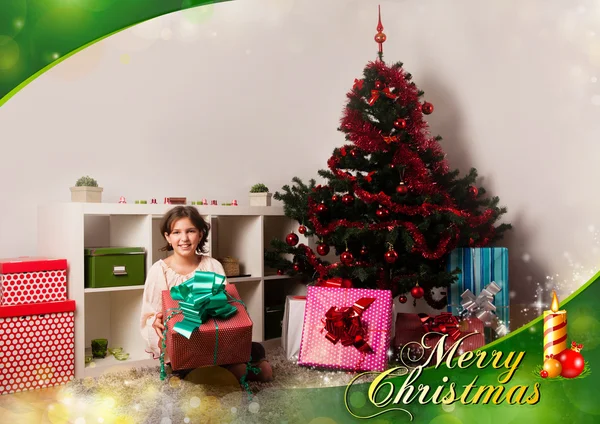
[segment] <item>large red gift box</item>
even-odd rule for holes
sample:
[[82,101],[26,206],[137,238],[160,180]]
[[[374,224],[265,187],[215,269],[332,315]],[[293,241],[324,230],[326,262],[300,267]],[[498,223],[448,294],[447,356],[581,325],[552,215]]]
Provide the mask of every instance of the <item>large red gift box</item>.
[[[466,351],[472,351],[485,346],[484,327],[484,323],[480,320],[476,318],[471,318],[461,319],[454,317],[449,313],[443,313],[436,317],[430,317],[425,314],[403,313],[398,313],[396,317],[394,346],[397,353],[405,345],[409,344],[411,354],[413,358],[417,355],[419,350],[423,353],[423,349],[418,348],[417,342],[420,344],[424,335],[429,332],[442,332],[446,331],[449,335],[446,339],[444,345],[444,351],[450,349],[455,342],[466,335],[472,333],[477,333],[464,339],[457,350],[457,356]],[[429,358],[433,349],[442,336],[440,335],[428,335],[425,340],[427,346],[431,348],[424,351],[424,355],[421,361],[412,361],[415,366]],[[450,317],[454,318],[457,325],[455,329],[451,324],[446,327],[436,326],[434,319],[440,319],[439,322],[447,322]],[[435,356],[430,364],[436,364]],[[404,352],[406,356],[407,351]]]
[[67,301],[67,259],[55,259],[39,257],[18,257],[20,258],[0,259],[0,305],[16,305],[49,302]]
[[[238,311],[228,319],[212,319],[200,325],[198,329],[193,331],[190,340],[173,330],[174,325],[184,319],[183,314],[175,314],[167,323],[166,350],[173,370],[193,369],[206,366],[245,363],[249,361],[252,343],[252,328],[253,324],[244,306],[237,302],[229,301]],[[165,321],[169,315],[166,310],[179,307],[179,302],[172,299],[169,291],[162,291],[163,317]],[[235,286],[227,283],[225,290],[233,298],[240,299],[239,295]],[[216,363],[215,360],[215,348],[216,350]]]
[[74,377],[74,322],[75,300],[37,304],[8,306],[0,306],[0,394],[5,394],[58,385],[66,383]]

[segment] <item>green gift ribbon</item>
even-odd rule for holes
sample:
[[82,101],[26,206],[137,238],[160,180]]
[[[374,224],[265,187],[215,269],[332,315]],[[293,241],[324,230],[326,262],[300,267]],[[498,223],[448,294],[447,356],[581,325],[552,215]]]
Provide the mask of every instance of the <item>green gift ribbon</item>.
[[245,309],[245,304],[240,300],[232,298],[225,290],[225,276],[213,272],[201,271],[196,271],[193,278],[177,286],[171,288],[170,293],[173,300],[179,301],[179,308],[168,308],[162,342],[162,351],[160,355],[160,376],[162,381],[167,376],[164,364],[164,356],[166,349],[167,325],[170,320],[180,312],[185,318],[174,325],[173,330],[190,340],[193,331],[212,318],[214,322],[216,332],[215,336],[214,363],[216,365],[218,348],[218,325],[216,319],[226,319],[234,315],[238,310],[229,303],[229,299],[242,304]]
[[238,311],[235,307],[228,303],[228,298],[225,289],[225,276],[212,272],[196,271],[193,278],[177,286],[171,288],[170,292],[173,300],[179,301],[179,310],[180,308],[185,319],[175,324],[174,331],[189,339],[194,330],[211,318],[226,319],[234,315]]

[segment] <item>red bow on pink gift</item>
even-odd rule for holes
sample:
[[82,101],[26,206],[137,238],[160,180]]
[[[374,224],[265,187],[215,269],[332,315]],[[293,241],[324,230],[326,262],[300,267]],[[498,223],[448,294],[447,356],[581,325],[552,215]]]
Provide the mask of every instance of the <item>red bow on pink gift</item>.
[[431,332],[437,332],[449,335],[455,342],[460,336],[459,324],[457,318],[447,311],[437,316],[433,317],[423,313],[418,314],[426,333]]
[[323,321],[327,332],[325,336],[331,343],[336,344],[339,340],[344,347],[352,345],[359,351],[365,353],[374,352],[365,339],[366,331],[363,326],[361,320],[362,313],[377,299],[364,297],[356,301],[352,307],[347,307],[339,308],[332,306],[327,312]]

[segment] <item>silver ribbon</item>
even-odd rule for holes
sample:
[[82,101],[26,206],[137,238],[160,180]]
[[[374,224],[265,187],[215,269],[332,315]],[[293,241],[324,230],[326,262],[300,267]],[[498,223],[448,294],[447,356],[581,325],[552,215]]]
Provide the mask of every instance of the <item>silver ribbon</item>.
[[501,287],[494,282],[492,282],[484,288],[479,295],[475,296],[468,288],[462,295],[461,307],[463,308],[463,314],[474,316],[481,320],[485,326],[493,329],[499,337],[506,335],[508,331],[505,325],[500,321],[495,313],[496,309],[495,305],[493,304],[494,296],[501,291]]

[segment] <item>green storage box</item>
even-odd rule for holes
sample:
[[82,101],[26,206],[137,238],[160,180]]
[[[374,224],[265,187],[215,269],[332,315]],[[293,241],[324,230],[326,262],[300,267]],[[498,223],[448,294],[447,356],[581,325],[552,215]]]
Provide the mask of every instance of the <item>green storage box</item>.
[[105,247],[101,248],[85,248],[85,288],[101,288],[127,286],[145,285],[145,250],[141,247]]

